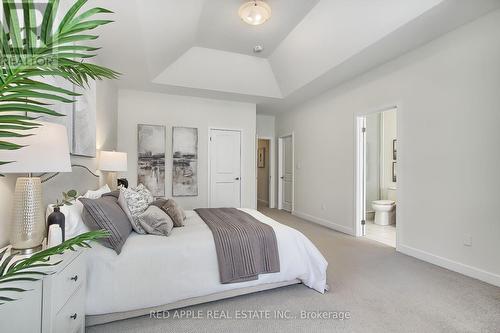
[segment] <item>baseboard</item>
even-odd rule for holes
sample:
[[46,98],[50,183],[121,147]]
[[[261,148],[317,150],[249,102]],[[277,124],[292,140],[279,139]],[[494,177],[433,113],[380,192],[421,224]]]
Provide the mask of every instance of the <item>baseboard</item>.
[[353,229],[345,226],[340,225],[325,219],[317,217],[304,213],[295,210],[292,212],[292,216],[293,215],[306,220],[329,228],[337,231],[351,235],[355,235]]
[[496,286],[500,287],[500,275],[485,271],[481,269],[461,263],[442,257],[405,245],[399,244],[397,248],[397,251],[402,253],[416,258],[450,270],[482,281]]

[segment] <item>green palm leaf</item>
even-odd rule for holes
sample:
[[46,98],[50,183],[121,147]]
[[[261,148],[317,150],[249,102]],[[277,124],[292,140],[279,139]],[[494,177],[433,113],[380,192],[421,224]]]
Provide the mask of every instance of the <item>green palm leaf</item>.
[[[33,0],[22,0],[22,14],[20,19],[14,0],[2,0],[5,17],[5,22],[0,28],[0,52],[3,60],[0,72],[0,139],[0,150],[15,150],[23,147],[10,142],[8,138],[23,137],[22,132],[41,126],[26,115],[63,116],[52,109],[51,105],[57,103],[73,103],[77,93],[42,81],[48,76],[62,78],[78,86],[85,87],[91,80],[116,79],[120,74],[105,67],[84,62],[85,59],[92,58],[99,49],[85,44],[88,41],[95,40],[99,36],[87,33],[113,21],[107,19],[93,18],[97,15],[110,14],[109,10],[98,7],[81,11],[88,0],[75,0],[70,9],[62,15],[58,15],[60,0],[49,0],[40,23],[36,21]],[[63,17],[56,27],[56,16]],[[39,36],[37,36],[37,26],[41,26]],[[7,163],[0,160],[0,165]],[[19,112],[25,114],[20,116]]]
[[24,27],[25,32],[26,44],[27,54],[31,54],[32,50],[36,47],[36,43],[37,37],[35,31],[36,27],[32,26],[35,21],[36,23],[34,6],[32,0],[23,0],[23,5]]
[[0,288],[0,292],[24,292],[28,290],[21,288],[15,288],[9,287],[11,288]]
[[[109,233],[103,230],[99,230],[85,233],[70,239],[57,246],[35,253],[31,257],[22,259],[12,262],[16,255],[10,255],[5,257],[7,250],[0,252],[0,292],[22,292],[27,290],[10,285],[3,287],[4,285],[16,282],[34,282],[39,280],[52,272],[48,271],[38,271],[33,269],[42,268],[49,268],[59,264],[63,261],[48,262],[51,256],[60,255],[69,250],[75,251],[77,247],[84,248],[91,248],[88,242],[102,238],[109,237]],[[14,300],[4,299],[10,297],[5,297],[0,294],[0,300],[5,302]]]

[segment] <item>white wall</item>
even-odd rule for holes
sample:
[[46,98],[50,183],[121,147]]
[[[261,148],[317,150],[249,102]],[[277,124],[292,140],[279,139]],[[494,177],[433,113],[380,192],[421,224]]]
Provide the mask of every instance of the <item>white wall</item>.
[[257,129],[257,136],[259,137],[274,138],[275,136],[275,116],[271,115],[267,115],[257,114],[256,118],[257,125],[256,123]]
[[[498,208],[500,181],[500,156],[498,152],[500,115],[500,38],[500,11],[496,11],[338,88],[330,91],[298,107],[292,112],[277,117],[277,136],[294,130],[296,163],[301,163],[302,167],[296,171],[295,212],[320,222],[325,222],[343,231],[354,233],[355,143],[355,115],[382,109],[392,105],[398,105],[398,250],[495,284],[500,285],[500,253]],[[472,236],[472,247],[466,247],[463,243],[468,234]],[[327,209],[320,209],[323,203]]]
[[162,94],[128,90],[119,90],[118,132],[118,150],[128,152],[128,171],[125,175],[133,187],[137,182],[137,124],[153,124],[166,126],[166,196],[171,197],[171,184],[172,154],[171,149],[172,139],[171,132],[173,126],[197,127],[199,140],[198,145],[198,167],[199,195],[195,197],[182,197],[174,198],[186,209],[208,206],[208,128],[237,129],[242,130],[242,207],[256,207],[256,162],[255,158],[256,152],[256,108],[255,104],[242,103]]
[[[98,149],[112,150],[116,148],[116,129],[117,107],[117,89],[112,81],[97,81],[97,117],[96,140]],[[44,205],[51,203],[61,196],[61,192],[71,189],[75,189],[82,193],[89,189],[94,189],[98,187],[100,179],[94,177],[82,169],[74,168],[72,173],[61,174],[49,182],[43,184],[43,193]],[[9,234],[13,205],[13,196],[16,177],[13,174],[0,179],[0,248],[8,243]],[[93,158],[86,158],[73,156],[71,159],[73,164],[81,164],[86,166],[93,170],[97,170],[97,160]]]

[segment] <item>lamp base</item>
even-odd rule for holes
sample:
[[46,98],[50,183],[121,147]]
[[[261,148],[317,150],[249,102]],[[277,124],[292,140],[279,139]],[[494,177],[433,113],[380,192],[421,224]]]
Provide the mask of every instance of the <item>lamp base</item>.
[[42,205],[42,192],[41,179],[38,177],[19,177],[16,182],[14,206],[14,223],[12,227],[10,241],[12,248],[18,251],[34,251],[39,248],[42,243],[45,236],[45,224],[44,213]]
[[108,172],[107,179],[106,183],[112,191],[115,191],[118,187],[117,173],[115,172]]
[[24,255],[30,255],[40,251],[43,249],[43,246],[41,245],[37,246],[32,248],[22,249],[11,248],[11,254]]

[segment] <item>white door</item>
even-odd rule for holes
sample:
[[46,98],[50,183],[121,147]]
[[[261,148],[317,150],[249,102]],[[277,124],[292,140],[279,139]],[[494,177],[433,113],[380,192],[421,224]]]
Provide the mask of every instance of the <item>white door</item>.
[[210,135],[210,207],[241,207],[241,132],[230,130],[218,130],[212,129]]
[[281,163],[280,170],[281,174],[280,179],[281,187],[281,209],[291,212],[293,205],[293,167],[294,163],[293,158],[293,143],[292,136],[288,136],[283,138],[282,137],[281,152]]

